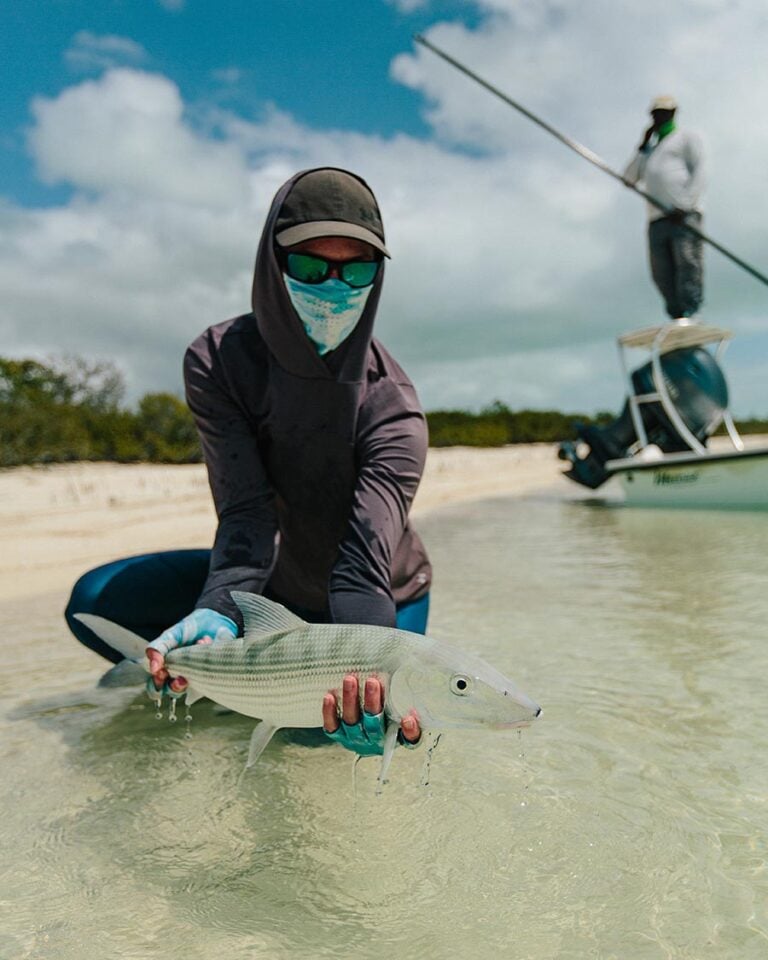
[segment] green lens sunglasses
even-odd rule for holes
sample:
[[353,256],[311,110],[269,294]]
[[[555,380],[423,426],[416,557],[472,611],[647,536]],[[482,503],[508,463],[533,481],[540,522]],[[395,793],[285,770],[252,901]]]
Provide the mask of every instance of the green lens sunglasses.
[[292,252],[283,254],[280,258],[285,272],[293,279],[306,284],[320,284],[328,278],[334,268],[340,279],[350,287],[359,288],[368,286],[374,282],[380,266],[381,260],[333,260],[310,254]]

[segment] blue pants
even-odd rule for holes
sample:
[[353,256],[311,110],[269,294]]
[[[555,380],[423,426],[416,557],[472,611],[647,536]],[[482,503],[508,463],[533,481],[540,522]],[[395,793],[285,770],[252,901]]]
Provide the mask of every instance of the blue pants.
[[[161,552],[117,560],[86,573],[75,584],[64,615],[72,633],[86,646],[114,663],[123,659],[121,654],[107,645],[83,624],[74,618],[75,613],[95,614],[117,623],[144,638],[149,642],[193,610],[208,574],[210,549],[198,549]],[[429,594],[421,598],[398,605],[396,625],[400,629],[422,634],[426,631],[429,603]],[[265,595],[280,602],[308,621],[318,621],[318,615],[286,603],[266,590]]]

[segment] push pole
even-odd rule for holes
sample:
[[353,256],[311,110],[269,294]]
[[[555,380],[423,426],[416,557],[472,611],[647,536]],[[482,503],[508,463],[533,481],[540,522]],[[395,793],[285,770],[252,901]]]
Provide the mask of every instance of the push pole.
[[[428,49],[552,135],[562,143],[599,169],[619,181],[667,215],[673,212],[666,206],[642,189],[626,180],[595,153],[580,143],[566,136],[506,94],[488,82],[420,35],[415,35],[414,40]],[[726,248],[692,224],[683,220],[685,228],[718,251],[764,284],[768,286],[768,277]]]

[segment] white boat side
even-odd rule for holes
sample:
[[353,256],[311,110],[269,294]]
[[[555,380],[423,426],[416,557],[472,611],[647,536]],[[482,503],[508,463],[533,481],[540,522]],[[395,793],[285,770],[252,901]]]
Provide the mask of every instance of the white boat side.
[[625,495],[625,504],[640,506],[708,508],[768,509],[768,445],[740,450],[713,451],[702,454],[692,451],[659,455],[657,459],[643,459],[635,457],[609,461],[605,465],[610,474],[619,478]]

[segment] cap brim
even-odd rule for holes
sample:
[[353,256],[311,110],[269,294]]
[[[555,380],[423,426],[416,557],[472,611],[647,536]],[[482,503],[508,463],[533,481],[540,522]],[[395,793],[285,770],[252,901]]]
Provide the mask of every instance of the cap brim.
[[314,221],[295,225],[286,229],[275,235],[276,242],[282,247],[288,247],[305,241],[322,237],[333,236],[344,237],[360,240],[370,244],[385,256],[391,257],[383,242],[376,234],[364,227],[346,222],[330,221]]

